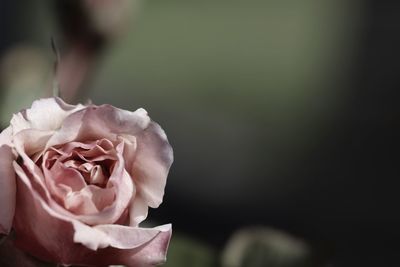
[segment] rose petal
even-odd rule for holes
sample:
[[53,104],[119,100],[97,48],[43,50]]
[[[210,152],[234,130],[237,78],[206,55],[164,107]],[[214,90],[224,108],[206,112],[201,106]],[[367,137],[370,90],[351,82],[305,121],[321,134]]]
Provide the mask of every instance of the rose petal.
[[133,163],[136,157],[137,144],[137,140],[135,136],[130,135],[126,134],[121,134],[116,138],[118,138],[118,142],[124,142],[124,150],[123,154],[125,161],[125,166],[126,170],[130,173],[132,173]]
[[112,206],[113,202],[115,198],[115,193],[114,188],[101,188],[93,185],[89,185],[79,191],[75,192],[70,192],[63,198],[64,205],[67,209],[77,215],[86,215],[95,214],[102,210],[108,206]]
[[[15,135],[13,140],[16,147],[21,151],[28,156],[32,156],[33,160],[36,161],[41,154],[47,142],[54,132],[50,131],[46,131],[33,129],[26,129],[20,131]],[[38,156],[33,156],[34,154],[38,154]]]
[[[139,247],[151,240],[155,237],[161,232],[171,232],[171,225],[169,224],[160,226],[153,228],[142,228],[111,224],[106,225],[100,225],[91,227],[92,231],[88,231],[87,226],[76,226],[81,229],[77,231],[74,237],[74,241],[78,243],[82,243],[89,248],[95,250],[109,246],[120,249],[131,249]],[[94,233],[101,236],[103,240],[99,243],[99,239],[92,235]]]
[[104,105],[100,106],[92,106],[87,108],[83,123],[84,131],[82,128],[82,134],[86,135],[86,138],[95,137],[110,139],[106,137],[110,135],[127,134],[134,135],[140,132],[147,127],[150,122],[150,119],[144,109],[139,109],[134,112],[129,111],[116,108],[110,105]]
[[0,133],[0,201],[1,205],[0,214],[0,233],[4,234],[8,234],[11,228],[12,222],[14,216],[15,206],[15,199],[16,189],[15,178],[15,174],[13,170],[12,163],[14,161],[15,157],[11,148],[11,137],[12,129],[9,127]]
[[133,112],[122,110],[109,105],[104,105],[100,106],[90,106],[80,111],[73,113],[65,119],[62,126],[49,141],[46,148],[57,145],[77,141],[84,141],[100,139],[107,139],[113,141],[117,141],[117,136],[120,134],[129,134],[134,135],[139,133],[149,125],[150,119],[144,109],[139,109]]
[[[51,194],[47,199],[50,203],[53,199],[57,201],[61,205],[63,205],[67,196],[73,192],[77,191],[83,188],[86,184],[79,181],[84,179],[80,177],[80,173],[75,170],[68,169],[65,173],[61,172],[62,168],[61,167],[57,168],[53,168],[51,171],[43,167],[44,174],[44,178],[46,190]],[[26,168],[25,170],[29,175],[30,171]],[[60,171],[55,170],[59,169]]]
[[56,162],[53,166],[49,172],[51,172],[51,174],[47,172],[47,168],[43,168],[45,175],[45,179],[47,183],[53,182],[56,184],[62,184],[67,186],[71,188],[72,191],[79,191],[86,187],[86,183],[84,179],[80,173],[76,169],[70,168],[59,162]]
[[[118,264],[123,264],[129,266],[138,266],[145,267],[159,265],[165,263],[166,261],[167,252],[172,233],[171,227],[167,232],[161,231],[157,236],[144,246],[139,247],[135,250],[118,250],[121,262]],[[111,258],[108,262],[111,262]]]
[[129,225],[133,227],[137,227],[141,222],[145,220],[148,214],[148,206],[146,200],[138,194],[137,193],[134,199],[132,199],[129,211],[130,221]]
[[63,200],[64,200],[64,204],[67,209],[75,214],[79,215],[94,214],[98,213],[99,211],[94,203],[92,199],[93,197],[92,191],[87,188],[89,187],[86,187],[80,191],[76,192],[72,192],[66,196]]
[[151,122],[148,128],[136,136],[137,142],[137,147],[136,156],[132,171],[132,176],[137,186],[138,193],[143,196],[149,206],[153,208],[157,208],[161,204],[164,193],[164,190],[169,169],[173,161],[173,152],[171,147],[164,132],[160,126],[154,122]]
[[97,165],[93,167],[90,172],[90,183],[92,184],[96,184],[100,185],[104,183],[106,179],[106,178],[102,169],[101,166]]
[[30,124],[25,117],[26,115],[26,110],[24,110],[14,115],[13,114],[11,121],[10,120],[10,125],[13,130],[12,132],[13,134],[14,135],[23,130],[30,129]]
[[63,156],[70,155],[71,155],[71,152],[80,152],[78,153],[84,157],[82,158],[92,158],[97,157],[103,155],[115,155],[115,153],[114,144],[110,141],[106,139],[101,139],[96,141],[90,142],[84,142],[86,143],[76,141],[65,144],[61,149],[60,147],[60,154],[65,155]]
[[86,190],[89,190],[92,197],[92,201],[98,210],[103,210],[106,206],[111,206],[115,198],[115,192],[114,188],[101,188],[97,186],[93,185],[86,186]]
[[[79,168],[82,172],[87,165],[83,165],[79,163],[79,159],[84,162],[91,165],[99,165],[95,162],[99,162],[108,160],[112,162],[118,160],[117,152],[113,147],[105,151],[99,144],[104,144],[103,140],[98,140],[98,141],[87,143],[77,142],[73,142],[66,144],[61,147],[57,149],[53,147],[48,148],[47,153],[51,153],[51,157],[46,158],[51,160],[55,159],[58,162],[64,162],[65,166],[70,167]],[[109,143],[111,141],[105,140]],[[57,154],[53,155],[55,151]],[[87,171],[90,172],[89,168]],[[75,158],[77,157],[80,159]]]
[[[74,240],[77,242],[85,244],[88,247],[96,247],[99,237],[106,239],[108,243],[112,243],[115,247],[109,247],[97,250],[95,255],[88,256],[85,260],[78,261],[81,264],[86,264],[92,266],[103,266],[119,264],[120,265],[145,267],[158,265],[166,262],[166,256],[172,232],[171,225],[164,225],[150,229],[129,227],[114,225],[104,225],[95,227],[99,232],[95,233],[87,230],[85,225],[81,225],[82,229],[78,230]],[[99,234],[103,232],[104,236]]]
[[[158,265],[164,263],[166,260],[166,255],[172,232],[170,224],[150,229],[126,227],[124,230],[115,225],[104,225],[97,233],[86,230],[84,225],[80,225],[84,227],[78,231],[76,231],[83,235],[75,235],[76,239],[84,238],[89,246],[101,237],[106,239],[112,242],[116,241],[116,245],[120,246],[120,248],[108,247],[89,253],[85,257],[75,262],[81,265],[97,266],[120,265],[145,267]],[[135,242],[135,240],[143,241],[143,243]],[[98,233],[106,234],[104,236]]]
[[65,118],[69,115],[75,112],[84,108],[84,105],[76,105],[78,106],[69,105],[64,102],[59,98],[49,98],[45,99],[41,99],[33,102],[31,108],[25,110],[15,115],[11,121],[11,126],[13,127],[13,131],[14,135],[20,131],[26,129],[35,129],[48,131],[49,130],[56,130],[60,128]]

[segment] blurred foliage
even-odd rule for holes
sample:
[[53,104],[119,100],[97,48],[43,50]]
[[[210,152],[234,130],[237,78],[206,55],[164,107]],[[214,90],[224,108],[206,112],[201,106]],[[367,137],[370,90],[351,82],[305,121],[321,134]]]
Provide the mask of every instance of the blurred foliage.
[[217,250],[211,247],[206,244],[199,242],[179,233],[175,233],[172,237],[168,253],[167,262],[164,266],[167,267],[206,267],[214,267],[218,266],[218,257]]
[[222,266],[225,267],[308,267],[316,266],[311,263],[313,259],[310,247],[303,241],[292,236],[284,232],[264,227],[251,227],[242,229],[233,234],[233,235],[227,243],[224,251],[222,255]]
[[175,233],[172,238],[165,267],[233,267],[309,267],[316,266],[312,254],[310,247],[300,239],[295,238],[284,232],[264,227],[253,227],[242,229],[234,233],[227,243],[223,251],[186,235],[179,233]]

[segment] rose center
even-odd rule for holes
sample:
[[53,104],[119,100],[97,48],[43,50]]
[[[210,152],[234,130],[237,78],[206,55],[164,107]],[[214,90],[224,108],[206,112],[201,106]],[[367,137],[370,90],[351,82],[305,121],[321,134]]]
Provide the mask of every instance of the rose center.
[[73,142],[62,146],[49,148],[43,156],[42,164],[46,182],[50,192],[55,199],[67,209],[78,214],[89,214],[96,213],[112,203],[115,197],[114,190],[108,182],[112,175],[115,164],[118,159],[117,153],[113,144],[109,141],[104,139],[91,142]]

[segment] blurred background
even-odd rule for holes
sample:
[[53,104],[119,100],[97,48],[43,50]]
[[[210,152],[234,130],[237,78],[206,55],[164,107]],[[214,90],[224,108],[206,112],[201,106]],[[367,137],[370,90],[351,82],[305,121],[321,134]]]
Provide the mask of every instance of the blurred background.
[[397,91],[400,87],[400,3],[395,1],[361,0],[201,0],[108,0],[65,0],[43,1],[2,0],[0,4],[0,121],[3,128],[8,125],[12,113],[28,106],[36,98],[52,95],[55,56],[49,40],[54,39],[60,55],[57,76],[63,98],[72,103],[85,102],[90,99],[96,104],[108,103],[132,111],[142,106],[164,128],[174,149],[175,161],[169,175],[164,202],[160,208],[150,212],[150,223],[173,223],[174,231],[166,266],[279,267],[332,266],[400,266],[399,167],[398,143],[400,106]]

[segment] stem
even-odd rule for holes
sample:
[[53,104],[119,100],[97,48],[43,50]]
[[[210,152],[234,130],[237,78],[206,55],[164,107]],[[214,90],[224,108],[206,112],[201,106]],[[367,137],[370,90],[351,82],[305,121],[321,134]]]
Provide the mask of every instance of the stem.
[[59,83],[57,78],[58,68],[60,61],[60,56],[59,51],[55,42],[55,41],[54,37],[51,37],[51,44],[52,50],[55,56],[55,60],[53,70],[54,74],[53,83],[53,97],[61,97]]

